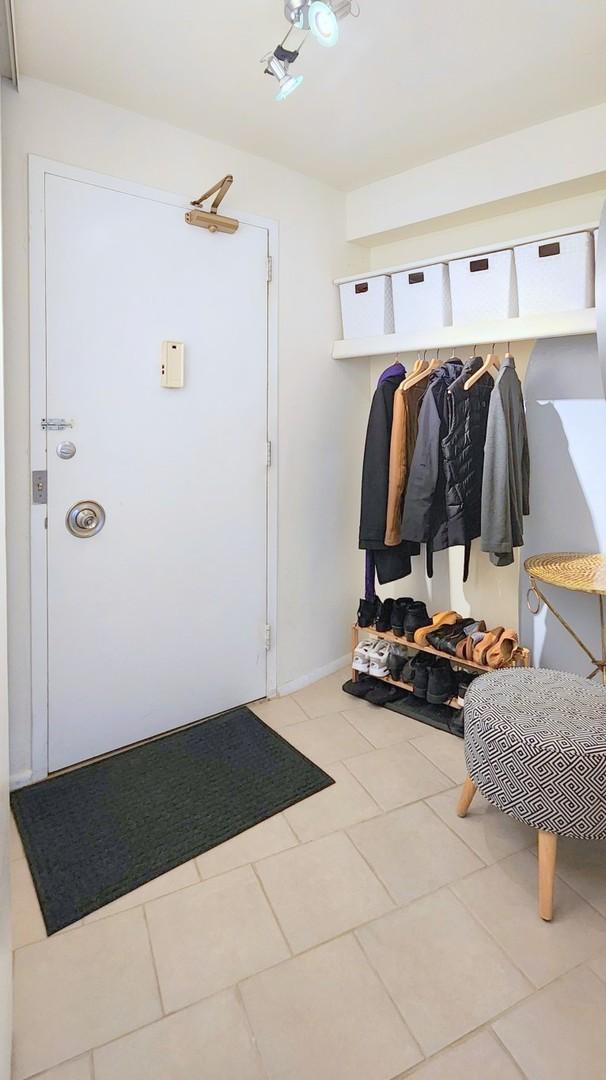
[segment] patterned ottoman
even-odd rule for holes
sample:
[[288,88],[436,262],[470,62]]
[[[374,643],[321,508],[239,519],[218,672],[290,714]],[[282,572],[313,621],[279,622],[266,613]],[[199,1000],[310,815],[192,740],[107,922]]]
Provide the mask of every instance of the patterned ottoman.
[[468,774],[456,812],[464,818],[477,789],[495,807],[538,830],[539,880],[539,913],[544,920],[552,919],[557,834],[586,840],[606,838],[606,689],[576,675],[544,669],[514,669],[487,674],[473,681],[465,699],[465,752]]

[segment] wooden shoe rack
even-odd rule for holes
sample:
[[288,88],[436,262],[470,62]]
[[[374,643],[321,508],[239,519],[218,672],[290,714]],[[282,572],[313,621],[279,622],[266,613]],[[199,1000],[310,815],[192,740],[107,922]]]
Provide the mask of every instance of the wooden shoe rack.
[[[380,632],[372,627],[364,628],[354,624],[352,630],[352,663],[353,653],[359,642],[359,635],[371,636],[403,647],[412,651],[426,653],[441,659],[445,659],[459,667],[466,670],[482,672],[488,672],[496,670],[490,666],[480,664],[474,661],[463,660],[448,653],[436,649],[429,645],[421,646],[413,642],[408,642],[405,637],[398,637],[392,632]],[[531,654],[528,648],[519,646],[512,655],[512,660],[504,667],[531,667]],[[408,691],[414,690],[412,684],[394,680],[389,676],[382,677],[372,676],[389,684],[397,686]],[[445,703],[453,708],[461,709],[456,695]],[[352,666],[352,681],[357,682],[360,673]]]

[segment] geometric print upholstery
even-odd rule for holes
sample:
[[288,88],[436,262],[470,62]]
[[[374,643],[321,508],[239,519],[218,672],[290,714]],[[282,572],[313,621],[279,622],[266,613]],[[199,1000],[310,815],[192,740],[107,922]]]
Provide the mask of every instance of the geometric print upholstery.
[[469,774],[483,796],[500,810],[537,829],[581,839],[606,839],[606,689],[577,675],[543,669],[524,669],[518,668],[485,674],[472,682],[465,697],[464,714],[465,757]]

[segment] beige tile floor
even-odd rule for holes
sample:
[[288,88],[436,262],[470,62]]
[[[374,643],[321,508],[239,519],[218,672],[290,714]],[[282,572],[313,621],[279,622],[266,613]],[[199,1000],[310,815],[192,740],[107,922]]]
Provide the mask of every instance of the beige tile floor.
[[15,962],[14,1080],[380,1080],[515,1080],[604,1080],[606,1066],[606,844],[561,842],[554,923],[546,925],[536,915],[536,861],[533,832],[496,811],[477,796],[467,820],[455,817],[457,788],[465,773],[462,741],[342,694],[341,672],[287,698],[252,706],[258,715],[333,776],[335,785],[130,894],[48,940],[16,829],[11,838]]

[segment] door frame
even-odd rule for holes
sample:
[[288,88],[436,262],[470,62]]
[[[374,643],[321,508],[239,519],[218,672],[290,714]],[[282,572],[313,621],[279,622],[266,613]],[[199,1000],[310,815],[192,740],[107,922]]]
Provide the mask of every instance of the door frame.
[[[30,154],[28,160],[29,204],[29,318],[30,344],[30,471],[47,469],[46,436],[39,423],[46,415],[46,252],[45,229],[45,177],[51,175],[187,209],[189,198]],[[266,504],[266,619],[270,632],[266,671],[266,692],[268,697],[275,697],[277,686],[278,529],[278,307],[279,225],[275,220],[230,210],[243,223],[264,229],[267,233],[268,268],[267,341],[267,439],[271,446],[271,462],[267,469]],[[33,782],[48,776],[48,739],[49,735],[48,698],[48,570],[47,557],[46,506],[33,504],[30,496],[30,581],[32,729],[31,756]]]

